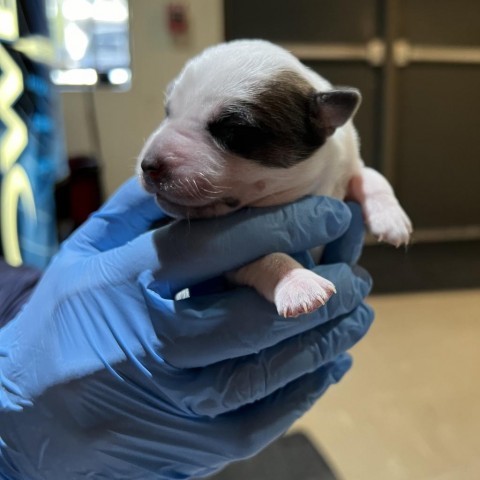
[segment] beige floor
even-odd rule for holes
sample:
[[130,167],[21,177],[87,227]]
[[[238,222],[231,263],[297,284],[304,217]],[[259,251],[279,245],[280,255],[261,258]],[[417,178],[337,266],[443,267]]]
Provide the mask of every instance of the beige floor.
[[480,480],[480,290],[466,291],[371,297],[370,304],[376,309],[376,320],[368,335],[353,349],[354,367],[339,385],[332,388],[294,428],[302,430],[320,447],[342,480]]

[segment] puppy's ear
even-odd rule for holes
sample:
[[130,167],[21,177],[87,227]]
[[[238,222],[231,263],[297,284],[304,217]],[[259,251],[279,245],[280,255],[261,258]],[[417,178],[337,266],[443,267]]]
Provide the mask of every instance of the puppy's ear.
[[357,89],[351,88],[342,88],[327,92],[319,93],[315,93],[312,102],[311,114],[312,122],[318,127],[324,130],[327,136],[332,135],[336,129],[344,125],[356,112],[361,102],[361,94]]

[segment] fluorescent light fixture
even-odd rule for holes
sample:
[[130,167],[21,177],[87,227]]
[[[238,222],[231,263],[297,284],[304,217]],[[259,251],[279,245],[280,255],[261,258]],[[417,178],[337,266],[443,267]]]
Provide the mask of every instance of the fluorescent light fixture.
[[65,39],[65,48],[71,59],[75,61],[79,61],[85,56],[88,46],[90,42],[89,38],[85,32],[74,23],[71,23],[66,26],[64,31]]
[[[51,75],[52,80],[55,84],[76,87],[97,85],[118,87],[122,91],[130,86],[132,74],[130,68],[130,57],[128,40],[129,34],[129,15],[128,0],[46,0],[48,7],[47,12],[51,22],[51,30],[56,43],[54,57],[50,61],[56,68]],[[17,45],[18,49],[26,49],[27,45]],[[38,55],[47,53],[44,48]]]
[[62,13],[65,19],[73,22],[78,21],[83,21],[92,18],[93,10],[91,2],[84,0],[65,0],[62,5]]
[[131,77],[131,70],[124,68],[116,68],[108,71],[108,78],[109,82],[113,85],[122,85],[130,83]]
[[116,0],[95,0],[93,7],[93,16],[94,20],[101,22],[114,23],[122,23],[127,22],[129,17],[128,8],[124,1]]
[[93,69],[70,69],[68,70],[55,70],[51,72],[51,76],[52,82],[58,85],[72,85],[70,86],[81,85],[88,86],[95,85],[98,81],[98,77],[97,72]]

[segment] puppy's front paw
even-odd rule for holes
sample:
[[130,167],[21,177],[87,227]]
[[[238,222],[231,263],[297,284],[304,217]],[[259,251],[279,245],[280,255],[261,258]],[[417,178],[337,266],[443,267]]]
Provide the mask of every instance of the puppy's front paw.
[[380,241],[384,241],[398,247],[404,244],[408,244],[413,230],[411,222],[409,218],[396,199],[388,198],[379,199],[375,202],[371,202],[367,211],[367,223],[372,234]]
[[309,313],[314,311],[325,304],[332,295],[336,293],[335,286],[331,282],[307,269],[299,268],[289,271],[279,282],[275,288],[274,299],[279,315],[286,317],[296,317],[302,314]]

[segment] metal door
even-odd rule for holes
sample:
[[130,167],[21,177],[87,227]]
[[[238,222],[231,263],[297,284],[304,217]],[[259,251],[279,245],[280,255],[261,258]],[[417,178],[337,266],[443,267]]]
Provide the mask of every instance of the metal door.
[[394,138],[395,147],[390,167],[397,191],[407,210],[412,212],[416,224],[424,230],[423,236],[427,238],[468,237],[480,237],[480,4],[477,0],[401,0],[391,2],[397,14],[393,20],[392,58],[394,75],[396,74],[393,107],[395,111]]

